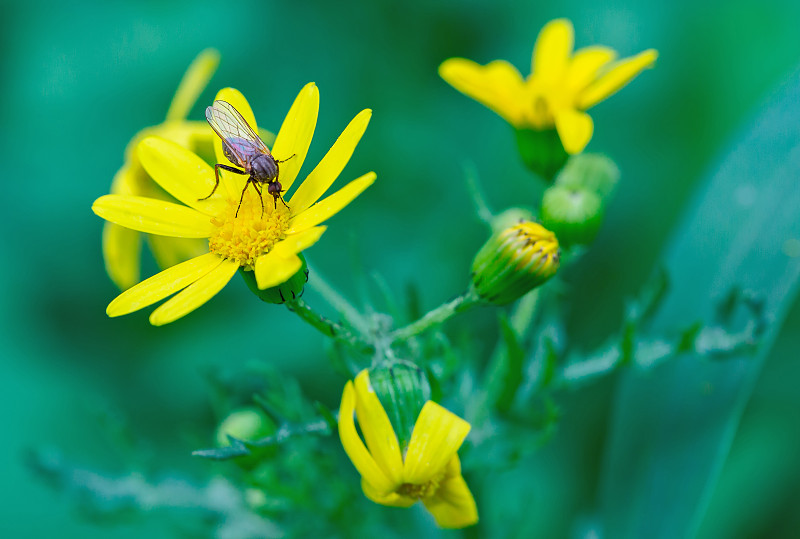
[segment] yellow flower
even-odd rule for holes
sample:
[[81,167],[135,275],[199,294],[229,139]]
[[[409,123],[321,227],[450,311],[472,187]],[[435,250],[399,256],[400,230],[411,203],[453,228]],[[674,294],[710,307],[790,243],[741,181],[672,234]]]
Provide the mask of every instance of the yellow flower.
[[[362,477],[362,489],[365,495],[374,502],[388,506],[409,507],[420,499],[439,525],[444,528],[462,528],[477,523],[478,517],[475,501],[463,477],[457,452],[470,430],[468,423],[432,401],[425,402],[415,423],[407,446],[402,448],[386,412],[370,383],[368,371],[364,370],[345,386],[340,407],[339,422],[339,434],[345,451]],[[366,446],[357,432],[354,419],[355,412]]]
[[[151,313],[150,323],[161,326],[182,317],[205,303],[227,284],[239,268],[254,271],[259,289],[280,285],[300,270],[302,262],[298,254],[318,241],[326,227],[318,225],[339,211],[374,182],[376,175],[371,172],[355,180],[325,199],[318,201],[345,167],[369,123],[371,111],[366,109],[354,118],[320,162],[285,204],[263,201],[251,187],[246,190],[237,218],[235,216],[247,177],[222,171],[220,184],[214,195],[206,199],[215,184],[214,169],[196,154],[165,138],[147,137],[137,145],[138,156],[145,170],[168,193],[183,204],[128,194],[102,196],[94,202],[93,211],[106,220],[140,232],[176,238],[202,238],[207,240],[209,252],[174,266],[125,291],[108,305],[107,314],[113,317],[130,313],[178,293]],[[319,104],[318,88],[310,82],[300,92],[288,113],[276,138],[272,153],[281,162],[279,180],[286,191],[292,186],[306,157],[316,124]],[[235,89],[225,88],[215,97],[233,105],[255,129],[255,118],[246,99]],[[217,163],[227,163],[220,138],[213,141]]]
[[[175,200],[155,184],[142,166],[136,150],[139,142],[147,136],[159,136],[195,151],[203,151],[207,154],[213,154],[213,133],[205,122],[186,121],[186,116],[214,73],[219,63],[219,53],[211,48],[199,54],[185,73],[167,113],[165,123],[146,128],[135,135],[125,151],[125,163],[115,175],[110,190],[111,194],[146,196],[173,201]],[[140,281],[140,255],[142,236],[139,232],[109,222],[104,225],[102,247],[107,273],[118,288],[125,290]],[[165,268],[207,251],[207,243],[200,240],[147,235],[148,243],[159,266]]]
[[567,153],[578,154],[585,148],[593,134],[593,121],[585,111],[615,93],[646,68],[652,67],[658,56],[657,51],[650,49],[631,57],[616,61],[617,52],[605,46],[591,46],[573,52],[574,31],[571,22],[566,19],[557,19],[548,23],[539,34],[533,52],[531,73],[525,81],[518,70],[507,61],[497,60],[482,66],[470,60],[459,58],[447,59],[439,68],[440,76],[455,88],[485,105],[518,129],[546,130],[555,128]]

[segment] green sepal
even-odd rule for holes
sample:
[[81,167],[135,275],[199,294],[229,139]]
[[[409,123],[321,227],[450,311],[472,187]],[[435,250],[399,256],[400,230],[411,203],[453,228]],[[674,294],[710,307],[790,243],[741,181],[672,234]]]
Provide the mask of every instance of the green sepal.
[[425,403],[431,399],[431,387],[424,371],[412,363],[405,361],[397,361],[370,369],[369,374],[370,384],[386,412],[399,441],[401,448],[407,447],[416,421]]
[[304,291],[304,287],[308,279],[308,270],[305,258],[302,254],[298,254],[302,262],[301,269],[285,282],[280,285],[262,290],[258,288],[255,276],[254,271],[240,268],[239,272],[242,276],[249,289],[262,300],[268,303],[279,304],[283,304],[290,300],[300,297]]
[[570,156],[565,150],[555,129],[542,130],[522,129],[515,129],[516,139],[519,152],[523,162],[528,169],[548,181],[552,181],[557,172],[564,166]]
[[620,172],[614,161],[602,154],[587,153],[571,156],[566,164],[559,173],[555,181],[556,185],[574,190],[586,190],[595,193],[605,203],[619,180]]

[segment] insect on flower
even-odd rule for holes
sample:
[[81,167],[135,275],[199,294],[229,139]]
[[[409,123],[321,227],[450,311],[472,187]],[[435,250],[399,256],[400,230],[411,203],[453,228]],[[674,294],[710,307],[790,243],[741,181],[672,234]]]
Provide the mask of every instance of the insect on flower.
[[206,108],[206,118],[211,127],[222,140],[223,152],[227,159],[245,170],[223,164],[214,164],[216,184],[210,194],[199,201],[210,198],[219,186],[219,168],[238,174],[249,176],[241,195],[235,216],[237,217],[247,187],[252,184],[261,199],[262,215],[264,210],[263,199],[263,184],[267,184],[267,193],[273,196],[275,207],[279,198],[286,205],[281,196],[282,186],[278,180],[279,164],[293,157],[280,161],[274,158],[264,143],[242,116],[230,103],[222,100],[216,100],[213,105]]

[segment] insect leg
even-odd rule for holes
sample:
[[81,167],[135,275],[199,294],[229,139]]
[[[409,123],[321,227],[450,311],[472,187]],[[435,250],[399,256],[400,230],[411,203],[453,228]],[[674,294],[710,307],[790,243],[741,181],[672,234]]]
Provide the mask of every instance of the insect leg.
[[261,203],[262,208],[262,212],[261,216],[263,217],[263,215],[265,210],[263,202],[263,186],[259,187],[257,182],[253,181],[252,184],[254,188],[257,192],[259,196]]
[[219,172],[219,168],[222,168],[228,171],[238,174],[243,175],[247,175],[247,173],[236,168],[227,165],[221,164],[215,164],[215,185],[211,192],[208,196],[198,199],[199,200],[205,200],[211,197],[214,193],[218,187],[220,181]]
[[292,154],[291,156],[286,159],[280,160],[276,160],[276,163],[282,163],[288,161],[296,156],[296,154]]

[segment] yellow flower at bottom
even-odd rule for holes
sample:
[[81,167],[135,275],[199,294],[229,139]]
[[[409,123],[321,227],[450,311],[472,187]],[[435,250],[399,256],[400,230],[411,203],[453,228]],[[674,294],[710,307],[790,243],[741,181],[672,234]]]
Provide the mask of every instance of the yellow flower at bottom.
[[635,56],[616,61],[616,52],[608,47],[592,46],[573,52],[574,31],[571,22],[566,19],[558,19],[550,22],[541,30],[534,47],[530,74],[525,81],[518,70],[507,61],[497,60],[483,66],[464,58],[451,58],[442,63],[439,69],[440,76],[458,90],[487,106],[518,129],[548,130],[555,129],[567,154],[579,154],[591,139],[594,127],[592,119],[585,111],[618,91],[645,69],[653,66],[659,53],[650,49]]
[[[139,143],[137,153],[144,168],[163,189],[182,204],[147,197],[128,195],[106,195],[96,200],[91,209],[100,217],[127,228],[151,234],[176,238],[202,238],[208,240],[209,252],[169,268],[125,291],[110,303],[107,309],[108,316],[120,316],[143,308],[178,293],[151,313],[150,322],[155,325],[163,325],[184,316],[206,302],[227,284],[239,268],[254,271],[258,287],[264,289],[284,283],[302,268],[302,262],[298,254],[318,241],[326,227],[318,225],[339,211],[374,182],[376,175],[371,171],[323,200],[319,200],[343,170],[369,123],[371,111],[366,109],[354,118],[320,162],[285,204],[263,199],[249,185],[242,199],[238,217],[236,213],[247,180],[245,176],[224,172],[214,195],[209,197],[215,183],[214,169],[196,154],[173,142],[159,137],[147,137]],[[309,82],[301,91],[290,109],[276,138],[272,153],[281,162],[279,180],[285,190],[290,189],[307,154],[317,121],[319,98],[317,87]],[[252,127],[256,128],[255,119],[248,103],[237,90],[225,88],[216,97],[232,104]],[[217,136],[213,144],[218,163],[226,163],[221,141]]]
[[[362,490],[369,499],[384,506],[409,507],[418,501],[422,502],[441,528],[462,528],[475,524],[478,520],[477,508],[473,497],[463,477],[457,452],[470,430],[470,424],[432,401],[425,402],[415,423],[407,447],[401,447],[389,417],[370,383],[368,371],[364,370],[345,386],[339,412],[339,435],[346,453],[362,477]],[[358,424],[364,439],[360,437],[356,428],[354,416],[358,419]]]

